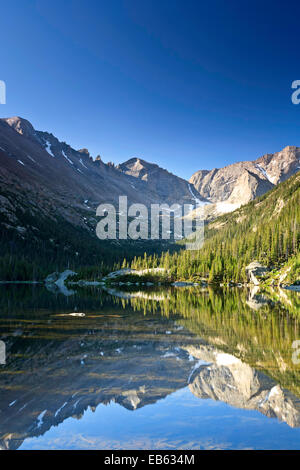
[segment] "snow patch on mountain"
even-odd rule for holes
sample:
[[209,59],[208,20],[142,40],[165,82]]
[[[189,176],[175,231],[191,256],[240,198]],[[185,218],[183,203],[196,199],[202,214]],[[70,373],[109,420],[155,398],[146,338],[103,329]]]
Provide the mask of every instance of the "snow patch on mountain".
[[50,155],[55,158],[55,155],[52,153],[51,148],[51,143],[48,141],[46,141],[46,145],[45,149],[49,155]]
[[256,164],[256,168],[260,171],[267,180],[273,184],[275,184],[275,179],[269,175],[267,171],[258,164]]
[[88,169],[84,164],[81,158],[80,159],[79,161],[84,168]]
[[65,159],[71,164],[73,165],[73,163],[68,157],[62,149],[62,154]]
[[43,422],[44,415],[46,414],[47,410],[45,410],[38,416],[37,421],[38,421],[37,426],[39,429],[42,426]]

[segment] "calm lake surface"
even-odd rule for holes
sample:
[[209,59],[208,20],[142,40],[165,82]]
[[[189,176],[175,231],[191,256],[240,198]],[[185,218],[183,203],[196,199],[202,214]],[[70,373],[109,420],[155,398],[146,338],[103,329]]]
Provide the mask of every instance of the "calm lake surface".
[[49,287],[20,285],[0,285],[0,338],[6,345],[6,363],[0,366],[0,448],[8,449],[300,449],[300,364],[294,364],[292,342],[300,338],[300,293],[272,289],[265,293],[238,288],[223,290],[192,288],[151,288],[122,291],[93,288],[66,289],[62,292]]

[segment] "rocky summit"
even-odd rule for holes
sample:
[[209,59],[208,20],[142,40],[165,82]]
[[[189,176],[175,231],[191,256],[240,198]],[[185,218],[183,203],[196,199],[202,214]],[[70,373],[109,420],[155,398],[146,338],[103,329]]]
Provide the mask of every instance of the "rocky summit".
[[273,154],[267,154],[253,161],[243,161],[235,163],[220,169],[204,170],[200,170],[194,173],[189,181],[193,185],[203,198],[207,199],[211,204],[207,211],[208,215],[213,216],[232,211],[244,204],[264,194],[278,184],[286,180],[300,169],[300,147],[288,146],[282,150]]

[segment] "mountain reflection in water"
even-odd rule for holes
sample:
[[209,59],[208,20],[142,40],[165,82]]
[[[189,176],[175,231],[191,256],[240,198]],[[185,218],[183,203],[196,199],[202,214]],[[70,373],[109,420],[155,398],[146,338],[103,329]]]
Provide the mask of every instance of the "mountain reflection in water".
[[[215,400],[243,410],[255,410],[262,416],[273,418],[274,426],[280,421],[286,424],[300,438],[300,385],[300,367],[292,362],[292,342],[300,337],[298,316],[299,308],[299,293],[285,291],[253,292],[242,289],[218,290],[191,288],[150,289],[124,292],[85,288],[71,291],[68,295],[47,291],[43,286],[1,285],[0,339],[5,342],[7,350],[7,363],[0,366],[1,401],[0,406],[0,446],[5,449],[16,449],[25,444],[29,438],[46,436],[50,429],[59,429],[67,418],[82,418],[89,408],[94,412],[99,405],[117,404],[135,413],[146,406],[167,403],[160,400],[184,389],[204,403]],[[180,423],[176,436],[184,448],[184,435],[190,423]],[[148,422],[139,424],[139,435],[147,430]],[[160,426],[168,426],[168,415],[160,418]],[[97,431],[102,437],[105,432],[102,428]],[[161,446],[172,446],[166,440]],[[217,439],[222,440],[221,427]],[[69,315],[78,312],[86,315]]]

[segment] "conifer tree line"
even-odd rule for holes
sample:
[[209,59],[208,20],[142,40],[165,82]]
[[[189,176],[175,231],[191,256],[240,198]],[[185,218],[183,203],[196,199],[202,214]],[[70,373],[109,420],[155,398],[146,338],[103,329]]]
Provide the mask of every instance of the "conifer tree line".
[[[0,280],[43,280],[50,272],[72,269],[78,272],[81,279],[98,280],[112,270],[128,267],[141,269],[161,267],[165,269],[164,277],[168,280],[197,280],[204,279],[210,282],[244,282],[246,279],[245,266],[256,259],[271,269],[279,269],[286,265],[290,268],[289,278],[294,281],[300,280],[300,174],[298,173],[269,192],[230,214],[226,214],[206,225],[204,246],[199,251],[188,251],[175,244],[171,244],[168,252],[165,245],[159,245],[159,241],[143,243],[137,241],[130,243],[126,241],[122,244],[117,241],[100,241],[96,236],[92,237],[84,230],[75,227],[63,220],[50,224],[47,219],[35,218],[27,211],[17,214],[24,226],[38,229],[39,238],[36,231],[27,230],[27,238],[23,238],[13,229],[4,229],[0,231]],[[7,224],[5,216],[1,215],[0,222]],[[141,255],[145,250],[146,246],[148,252]]]
[[135,258],[131,264],[132,268],[147,268],[160,267],[165,268],[173,279],[205,279],[211,282],[241,282],[246,281],[245,267],[252,261],[257,260],[271,269],[278,269],[290,262],[292,272],[295,277],[300,277],[300,257],[299,253],[300,237],[300,175],[296,174],[292,177],[261,197],[240,208],[233,213],[224,215],[205,227],[205,240],[204,245],[199,251],[188,251],[183,249],[172,255],[168,252],[159,257],[155,255]]
[[[89,231],[75,226],[58,216],[50,222],[47,218],[32,213],[28,207],[22,211],[17,211],[18,223],[26,228],[26,232],[21,233],[12,226],[4,213],[0,213],[0,281],[43,281],[47,275],[55,271],[61,272],[68,268],[79,273],[79,279],[98,280],[111,271],[120,267],[125,255],[127,264],[131,262],[135,254],[143,254],[146,248],[148,254],[162,252],[163,248],[158,241],[146,244],[141,242],[125,241],[121,243],[117,240],[98,240],[95,231]],[[13,201],[14,196],[5,193],[6,197]]]

